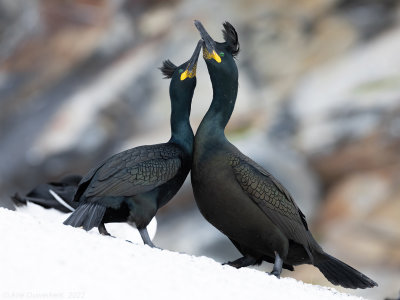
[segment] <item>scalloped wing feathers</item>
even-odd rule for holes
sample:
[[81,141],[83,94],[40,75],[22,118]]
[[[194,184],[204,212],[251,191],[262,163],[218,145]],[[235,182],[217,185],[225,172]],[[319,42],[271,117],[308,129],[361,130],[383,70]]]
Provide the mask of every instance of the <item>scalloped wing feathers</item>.
[[83,188],[81,195],[87,198],[97,199],[98,197],[109,196],[132,196],[149,191],[172,179],[179,171],[182,165],[181,156],[181,150],[174,145],[166,144],[157,144],[159,145],[143,146],[127,150],[115,155],[101,164],[90,172],[86,179],[87,182]]

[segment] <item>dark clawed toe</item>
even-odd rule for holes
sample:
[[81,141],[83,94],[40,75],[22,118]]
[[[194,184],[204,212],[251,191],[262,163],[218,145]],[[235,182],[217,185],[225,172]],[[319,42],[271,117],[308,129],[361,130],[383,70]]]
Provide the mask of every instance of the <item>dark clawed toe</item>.
[[112,237],[112,238],[116,238],[116,237],[107,232],[108,233],[99,233],[103,236]]
[[279,279],[280,279],[280,273],[277,271],[273,270],[273,271],[267,274],[272,275],[273,275]]
[[133,243],[133,242],[129,240],[125,240],[126,242],[134,244]]
[[243,267],[247,267],[253,265],[257,263],[257,259],[251,256],[247,255],[244,256],[239,258],[233,261],[230,261],[223,264],[224,265],[228,265],[232,267],[234,267],[238,269]]
[[234,261],[229,261],[221,264],[223,265],[227,265],[238,269],[242,267],[242,266]]
[[99,233],[104,236],[115,238],[116,238],[116,237],[107,232],[104,233],[104,232]]

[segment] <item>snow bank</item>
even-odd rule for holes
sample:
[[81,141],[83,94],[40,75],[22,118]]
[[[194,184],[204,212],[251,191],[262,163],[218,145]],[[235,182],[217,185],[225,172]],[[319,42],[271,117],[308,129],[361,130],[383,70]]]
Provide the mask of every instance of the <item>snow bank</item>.
[[228,266],[222,266],[211,259],[204,257],[197,257],[171,252],[166,250],[152,249],[147,246],[128,243],[124,239],[107,237],[49,221],[43,218],[0,208],[0,235],[1,239],[0,258],[0,299],[161,299],[304,299],[308,300],[319,299],[362,299],[337,292],[331,289],[307,284],[286,278],[279,280],[262,272],[247,268],[237,270]]
[[[46,222],[50,222],[58,224],[58,225],[64,222],[70,215],[70,213],[66,214],[59,211],[55,209],[46,209],[39,205],[29,202],[28,201],[26,206],[17,207],[18,212],[32,216],[40,220],[45,220]],[[136,228],[126,223],[107,223],[106,226],[108,232],[112,235],[119,238],[131,241],[131,242],[139,244],[143,244],[141,236]],[[147,227],[150,238],[153,240],[157,229],[157,222],[155,216]],[[88,233],[98,235],[98,228],[94,228]]]

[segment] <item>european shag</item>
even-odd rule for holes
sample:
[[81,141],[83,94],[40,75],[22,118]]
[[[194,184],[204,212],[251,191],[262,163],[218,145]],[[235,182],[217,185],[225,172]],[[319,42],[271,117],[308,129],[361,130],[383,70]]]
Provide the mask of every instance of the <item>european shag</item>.
[[213,93],[212,102],[195,135],[194,154],[191,175],[195,200],[203,216],[214,226],[229,238],[243,256],[228,264],[238,268],[261,263],[265,261],[274,263],[272,274],[279,278],[283,267],[293,271],[293,266],[303,264],[312,264],[318,268],[331,283],[348,288],[365,288],[377,286],[374,281],[353,268],[324,252],[314,239],[308,227],[305,216],[298,207],[290,194],[282,184],[267,171],[242,153],[226,139],[224,131],[233,111],[238,91],[238,71],[234,58],[239,53],[239,44],[237,32],[232,25],[227,22],[223,24],[223,35],[225,42],[217,43],[209,35],[199,21],[194,22],[204,41],[203,54],[212,83]]
[[144,243],[152,247],[155,247],[149,237],[146,227],[155,215],[158,209],[167,203],[179,190],[188,174],[191,167],[194,137],[189,121],[192,99],[196,83],[196,70],[198,57],[203,43],[200,39],[190,60],[178,66],[174,65],[170,60],[164,61],[160,69],[165,77],[171,79],[169,90],[171,102],[171,139],[166,143],[142,146],[121,152],[104,161],[90,171],[81,181],[73,200],[79,201],[79,205],[75,212],[63,223],[76,227],[82,227],[87,231],[96,226],[101,234],[109,235],[104,224],[110,222],[123,222],[134,223],[139,231]]
[[11,197],[12,200],[16,206],[26,205],[28,201],[39,205],[45,208],[53,208],[65,213],[73,212],[78,205],[78,203],[73,201],[73,197],[77,189],[82,176],[78,175],[68,175],[63,178],[58,182],[52,182],[41,184],[36,187],[24,196],[21,196],[17,193]]

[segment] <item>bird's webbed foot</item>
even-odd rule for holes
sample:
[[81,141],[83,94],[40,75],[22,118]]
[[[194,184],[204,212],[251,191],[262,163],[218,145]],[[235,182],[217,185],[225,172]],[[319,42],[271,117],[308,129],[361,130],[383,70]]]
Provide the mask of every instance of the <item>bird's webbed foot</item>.
[[221,264],[224,265],[228,265],[234,267],[238,269],[244,267],[250,266],[255,264],[257,263],[257,259],[251,256],[247,255],[233,261],[231,261]]
[[282,271],[283,260],[282,260],[279,255],[275,250],[275,260],[272,272],[268,273],[271,275],[273,275],[277,277],[278,278],[280,278],[280,275]]

